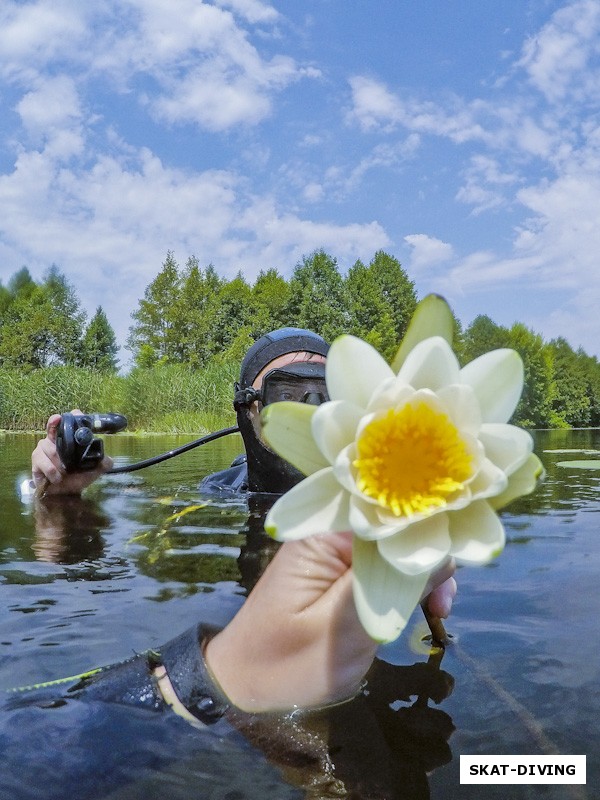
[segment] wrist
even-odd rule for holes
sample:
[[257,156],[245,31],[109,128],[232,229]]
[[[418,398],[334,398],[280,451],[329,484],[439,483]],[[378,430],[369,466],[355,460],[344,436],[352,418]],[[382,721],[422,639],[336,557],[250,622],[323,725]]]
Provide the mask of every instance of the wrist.
[[251,688],[254,680],[248,680],[250,672],[248,657],[244,658],[237,654],[239,642],[231,634],[230,625],[208,640],[204,645],[203,654],[208,673],[230,703],[243,711],[250,712],[256,710],[257,702],[256,691]]
[[155,662],[153,674],[165,703],[181,716],[188,718],[192,717],[204,724],[211,724],[217,721],[229,708],[230,703],[207,663],[204,652],[207,644],[215,634],[215,629],[208,625],[198,624],[164,645],[154,656]]
[[[333,675],[323,640],[297,645],[301,635],[297,630],[293,643],[286,641],[285,632],[271,629],[267,638],[261,637],[261,629],[253,628],[254,636],[246,637],[242,624],[238,627],[235,619],[207,643],[204,655],[209,672],[231,705],[249,714],[284,713],[299,710],[311,711],[352,700],[361,689],[366,669],[357,672],[339,665]],[[373,657],[369,654],[369,665]]]

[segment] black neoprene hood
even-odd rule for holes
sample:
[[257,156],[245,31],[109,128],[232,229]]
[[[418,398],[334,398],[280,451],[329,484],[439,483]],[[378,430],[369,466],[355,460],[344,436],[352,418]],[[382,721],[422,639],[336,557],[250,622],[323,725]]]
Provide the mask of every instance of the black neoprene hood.
[[326,357],[329,350],[329,346],[322,337],[308,330],[291,327],[284,327],[271,332],[263,336],[252,345],[246,354],[241,364],[239,385],[243,387],[250,386],[264,367],[276,358],[285,354],[305,351]]

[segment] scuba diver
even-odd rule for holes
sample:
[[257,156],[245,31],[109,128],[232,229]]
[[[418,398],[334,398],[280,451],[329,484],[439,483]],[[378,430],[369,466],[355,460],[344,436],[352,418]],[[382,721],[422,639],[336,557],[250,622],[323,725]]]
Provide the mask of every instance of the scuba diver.
[[[172,711],[199,727],[220,723],[223,718],[253,741],[278,740],[287,751],[306,739],[314,744],[316,738],[298,722],[298,709],[319,714],[331,706],[364,700],[364,680],[375,659],[377,645],[365,632],[356,613],[352,593],[352,533],[324,533],[280,546],[233,619],[220,631],[202,623],[195,625],[159,649],[141,653],[124,662],[25,693],[30,701],[46,708],[77,700],[101,701],[158,711]],[[270,494],[273,500],[304,477],[267,447],[260,437],[260,408],[282,399],[317,404],[326,400],[325,367],[328,345],[322,338],[307,330],[283,327],[262,337],[251,347],[242,362],[233,402],[246,453],[229,468],[204,478],[200,490],[254,496]],[[33,483],[48,482],[47,495],[76,495],[112,468],[112,460],[106,456],[94,470],[67,472],[58,455],[55,439],[61,415],[52,415],[47,423],[47,437],[38,443],[32,455]],[[443,619],[449,615],[456,590],[453,562],[448,562],[432,576],[423,597],[430,613]],[[327,773],[326,741],[315,757]],[[21,697],[15,694],[12,701],[17,708]],[[274,713],[281,720],[273,727]],[[269,733],[261,732],[266,723]]]
[[239,430],[244,442],[245,454],[236,460],[230,469],[205,478],[200,485],[202,490],[282,494],[301,480],[305,476],[265,445],[260,434],[260,410],[271,403],[283,400],[292,400],[317,405],[328,399],[325,381],[325,362],[329,347],[323,338],[308,330],[293,328],[282,328],[267,334],[256,341],[247,352],[241,364],[239,381],[235,385],[234,404]]
[[[201,490],[210,492],[282,494],[302,479],[302,475],[287,462],[271,450],[261,439],[259,411],[265,406],[279,400],[290,400],[318,404],[328,399],[325,382],[325,362],[329,346],[322,337],[308,330],[286,327],[271,332],[258,339],[249,349],[241,364],[239,380],[235,385],[233,402],[240,434],[244,442],[245,454],[237,458],[230,468],[206,477],[200,484]],[[112,460],[106,455],[94,469],[68,471],[61,462],[56,446],[56,438],[61,416],[56,413],[49,418],[47,425],[47,437],[38,443],[32,455],[33,488],[43,486],[46,494],[79,494],[96,479],[112,469]],[[73,414],[82,414],[78,409]]]

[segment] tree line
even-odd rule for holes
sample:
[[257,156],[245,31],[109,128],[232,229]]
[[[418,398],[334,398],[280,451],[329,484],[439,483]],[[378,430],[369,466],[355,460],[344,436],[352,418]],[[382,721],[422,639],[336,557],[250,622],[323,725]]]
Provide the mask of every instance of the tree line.
[[17,368],[28,371],[53,366],[63,365],[84,367],[104,371],[115,371],[118,366],[117,354],[119,350],[114,331],[100,305],[89,323],[74,288],[54,264],[39,283],[35,283],[26,266],[16,272],[5,287],[0,281],[0,367]]
[[[230,280],[220,276],[212,265],[202,267],[193,255],[181,267],[170,252],[134,310],[127,345],[133,360],[132,373],[177,365],[196,371],[239,362],[252,342],[271,329],[289,325],[312,329],[331,341],[340,333],[352,333],[372,343],[388,360],[393,357],[417,303],[415,285],[396,258],[379,250],[367,265],[359,260],[342,276],[335,258],[321,249],[302,259],[287,280],[276,269],[262,270],[252,284],[240,272]],[[55,266],[51,268],[40,284],[33,281],[26,267],[14,275],[5,287],[0,283],[0,368],[27,371],[59,365],[73,366],[114,373],[118,368],[116,338],[101,306],[88,324],[73,287]],[[454,348],[462,364],[493,348],[510,347],[520,353],[525,365],[525,390],[513,421],[529,427],[600,427],[600,363],[581,349],[574,351],[564,338],[547,341],[518,321],[511,327],[500,326],[482,314],[464,329],[456,319]]]

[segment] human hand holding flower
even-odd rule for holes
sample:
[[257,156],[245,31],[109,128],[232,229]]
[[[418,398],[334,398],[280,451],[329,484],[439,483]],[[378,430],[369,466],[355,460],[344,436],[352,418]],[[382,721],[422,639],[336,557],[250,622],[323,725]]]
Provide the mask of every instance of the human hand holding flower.
[[447,341],[438,335],[416,342],[396,373],[370,345],[349,335],[335,340],[327,358],[326,377],[330,401],[317,407],[294,403],[276,403],[263,411],[264,436],[271,446],[309,477],[278,500],[266,518],[265,530],[284,542],[326,531],[353,530],[353,592],[358,615],[367,632],[377,641],[392,641],[402,632],[432,573],[451,556],[463,564],[485,564],[504,548],[504,529],[495,511],[516,497],[531,492],[542,469],[527,432],[508,424],[522,392],[524,367],[516,351],[504,349],[485,354],[461,369]]
[[[283,544],[240,609],[227,626],[208,643],[205,654],[209,666],[226,695],[235,706],[249,712],[278,711],[313,707],[348,699],[356,694],[373,660],[377,646],[360,623],[352,597],[352,534],[348,531],[314,536]],[[447,563],[433,574],[423,592],[434,614],[451,605],[455,589],[452,563]]]

